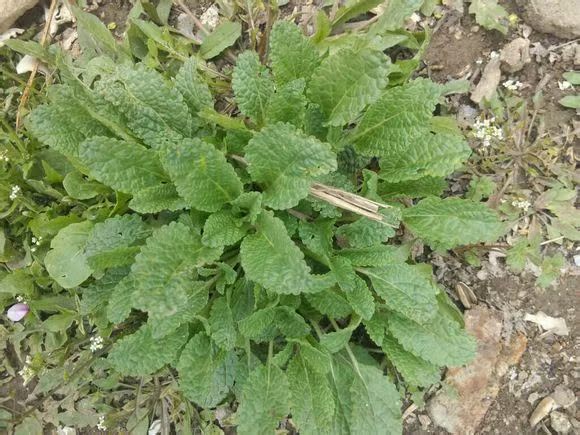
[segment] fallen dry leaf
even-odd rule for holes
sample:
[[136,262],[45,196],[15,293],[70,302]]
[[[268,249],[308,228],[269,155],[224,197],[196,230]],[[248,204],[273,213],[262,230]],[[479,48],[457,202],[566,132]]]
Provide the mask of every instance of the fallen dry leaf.
[[529,422],[532,427],[534,427],[552,411],[556,405],[554,399],[548,396],[542,399],[535,409],[530,417]]
[[556,318],[546,315],[544,312],[540,311],[536,314],[526,314],[523,320],[535,323],[541,327],[544,331],[553,333],[557,335],[564,336],[569,336],[569,330],[567,326],[564,318]]
[[501,79],[500,61],[499,56],[490,59],[483,72],[480,81],[471,95],[471,100],[476,103],[480,103],[484,99],[491,99],[496,91]]

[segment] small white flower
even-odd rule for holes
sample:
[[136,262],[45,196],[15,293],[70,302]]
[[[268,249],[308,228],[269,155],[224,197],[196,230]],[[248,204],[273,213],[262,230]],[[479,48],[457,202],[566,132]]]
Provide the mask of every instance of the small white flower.
[[481,140],[484,147],[490,147],[492,139],[503,140],[504,137],[503,130],[499,127],[492,124],[495,122],[495,117],[490,117],[492,118],[482,120],[478,120],[474,123],[473,128],[473,134],[476,138]]
[[9,197],[11,200],[15,200],[18,196],[20,194],[21,190],[20,186],[16,185],[15,185],[11,187],[11,192],[9,196]]
[[0,161],[9,162],[9,157],[7,155],[7,151],[5,150],[1,151],[0,152]]
[[26,385],[35,375],[35,374],[32,368],[30,367],[32,363],[32,360],[30,356],[25,357],[25,363],[23,367],[18,373],[23,379],[23,384]]
[[522,210],[526,213],[531,205],[531,204],[529,201],[525,200],[514,200],[511,202],[512,206],[513,206]]
[[504,81],[503,84],[504,88],[505,88],[511,91],[517,91],[522,89],[524,84],[519,81],[515,81],[511,79]]
[[76,429],[72,427],[66,427],[68,426],[62,427],[59,426],[57,429],[57,435],[75,435],[76,433]]
[[104,423],[105,418],[104,416],[100,416],[96,427],[97,427],[98,430],[106,431],[107,429],[106,425]]
[[207,9],[200,17],[200,22],[210,30],[212,30],[216,27],[219,22],[219,12],[217,6],[214,4]]
[[19,295],[17,297],[16,295],[16,300],[21,303],[25,302],[25,300],[23,296]]
[[414,12],[410,17],[410,20],[415,23],[417,23],[421,21],[421,17],[418,13]]
[[95,352],[103,348],[103,338],[97,335],[98,336],[94,336],[90,337],[90,347],[89,347],[92,352]]
[[572,84],[569,82],[565,80],[563,81],[558,81],[558,86],[560,90],[567,90],[571,88],[572,88]]

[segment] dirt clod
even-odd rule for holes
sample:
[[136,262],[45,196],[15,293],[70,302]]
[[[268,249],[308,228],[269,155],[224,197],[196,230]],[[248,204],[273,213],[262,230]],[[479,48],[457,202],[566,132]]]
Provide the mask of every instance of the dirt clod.
[[506,373],[510,364],[518,363],[525,349],[526,338],[522,335],[517,335],[505,346],[502,341],[502,332],[503,324],[501,312],[480,305],[467,312],[465,316],[466,330],[478,340],[478,353],[473,362],[464,367],[449,369],[446,378],[446,382],[455,393],[443,391],[431,399],[427,405],[427,409],[434,423],[453,434],[475,434],[477,428],[497,394],[499,390],[502,375]]
[[512,41],[503,47],[500,53],[500,59],[502,63],[502,68],[506,71],[512,73],[520,71],[527,63],[531,62],[530,53],[530,40],[523,38],[517,38]]

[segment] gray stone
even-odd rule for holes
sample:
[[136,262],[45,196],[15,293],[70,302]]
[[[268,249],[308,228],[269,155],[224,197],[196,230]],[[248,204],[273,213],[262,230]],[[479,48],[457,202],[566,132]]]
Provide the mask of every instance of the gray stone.
[[565,414],[557,411],[553,411],[550,415],[550,425],[558,434],[565,435],[570,433],[572,429],[572,425],[569,420]]
[[551,395],[557,404],[559,406],[563,408],[568,408],[573,405],[576,401],[576,397],[574,391],[562,384],[561,384],[556,387],[554,391]]
[[580,37],[580,0],[518,0],[518,4],[524,11],[524,18],[533,28],[541,32],[552,34],[561,38],[575,38]]
[[27,11],[37,4],[39,0],[0,0],[0,33],[5,31],[13,25],[15,21]]

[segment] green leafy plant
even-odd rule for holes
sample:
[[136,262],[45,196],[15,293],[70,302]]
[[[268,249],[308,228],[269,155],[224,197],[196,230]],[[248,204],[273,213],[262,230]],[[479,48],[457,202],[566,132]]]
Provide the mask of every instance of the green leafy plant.
[[[580,109],[580,95],[576,94],[577,95],[569,95],[562,98],[559,102],[562,105],[566,107],[576,109]],[[573,86],[577,86],[580,85],[580,72],[570,71],[563,74],[563,78],[564,78],[566,82]]]
[[[538,92],[530,103],[515,90],[500,90],[491,103],[485,120],[476,122],[474,126],[474,135],[477,140],[477,151],[470,160],[478,175],[472,178],[466,197],[476,201],[486,199],[492,208],[497,208],[506,224],[506,228],[511,228],[506,237],[506,264],[513,273],[530,271],[537,276],[536,284],[545,288],[555,284],[566,262],[563,254],[573,249],[573,244],[580,239],[580,213],[575,206],[577,199],[576,187],[578,182],[571,145],[562,146],[552,132],[546,130],[544,124],[544,105],[542,93]],[[567,74],[565,78],[574,81],[573,75]],[[559,253],[554,252],[558,245],[562,248]],[[546,183],[538,183],[538,179],[544,179]],[[491,140],[498,135],[501,140]]]
[[[440,367],[466,365],[475,354],[475,341],[464,331],[460,314],[426,267],[409,260],[409,245],[400,243],[402,233],[439,250],[496,239],[503,229],[494,212],[478,201],[437,197],[445,187],[444,177],[461,167],[471,152],[462,136],[433,114],[446,89],[424,78],[411,78],[413,62],[393,63],[385,53],[384,33],[398,26],[389,15],[365,33],[352,33],[329,48],[328,39],[308,39],[292,22],[277,22],[271,30],[268,59],[248,50],[239,55],[230,80],[236,111],[217,112],[232,95],[216,92],[217,75],[195,57],[183,56],[181,48],[161,38],[172,65],[159,73],[151,56],[134,65],[135,46],[119,45],[109,38],[86,38],[87,49],[100,56],[73,61],[55,49],[45,55],[59,69],[61,82],[48,87],[49,102],[34,109],[27,119],[28,132],[63,160],[53,174],[60,198],[74,204],[66,215],[42,212],[26,225],[41,249],[27,250],[28,264],[2,276],[1,287],[13,295],[21,290],[30,300],[39,292],[61,297],[66,303],[30,303],[34,313],[55,331],[77,328],[78,346],[87,345],[86,334],[91,331],[91,355],[82,360],[104,378],[98,388],[110,388],[123,376],[156,381],[148,391],[159,394],[159,375],[168,376],[175,391],[200,408],[212,408],[233,400],[239,404],[232,420],[240,434],[272,433],[289,414],[300,433],[401,433],[401,399],[404,389],[415,391],[440,381]],[[55,363],[41,391],[49,391],[70,375]],[[28,194],[12,195],[7,188],[4,203],[22,204]],[[139,22],[138,28],[159,35],[151,23]],[[131,416],[135,425],[145,418],[136,410]],[[68,351],[55,346],[63,362]],[[127,413],[109,417],[115,423]],[[93,413],[83,423],[96,421]],[[17,252],[5,260],[14,263]]]
[[469,13],[474,14],[476,22],[489,30],[497,30],[506,35],[509,27],[509,19],[507,11],[500,5],[499,5],[497,0],[471,0],[469,8]]

